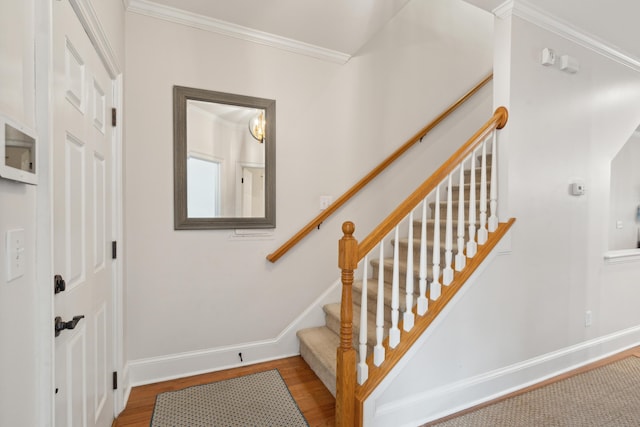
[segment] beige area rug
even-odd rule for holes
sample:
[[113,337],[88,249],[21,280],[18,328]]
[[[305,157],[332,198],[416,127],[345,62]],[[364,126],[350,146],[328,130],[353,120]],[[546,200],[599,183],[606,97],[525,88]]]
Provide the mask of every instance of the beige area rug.
[[508,399],[443,422],[428,424],[428,426],[449,427],[489,426],[494,427],[543,427],[551,426],[558,427],[573,426],[621,427],[640,426],[640,358],[629,357],[624,359]]
[[227,426],[309,426],[288,389],[278,370],[272,370],[170,392],[161,393],[157,396],[150,427],[198,427]]

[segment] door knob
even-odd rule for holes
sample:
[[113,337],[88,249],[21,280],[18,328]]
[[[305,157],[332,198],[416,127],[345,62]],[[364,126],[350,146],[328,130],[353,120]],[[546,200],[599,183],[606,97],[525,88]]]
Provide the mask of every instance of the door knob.
[[55,275],[54,278],[54,294],[57,294],[66,290],[66,283],[62,276],[60,275]]
[[67,329],[74,329],[80,320],[84,318],[84,315],[78,315],[74,316],[72,320],[66,322],[62,320],[62,318],[58,316],[54,318],[54,323],[55,337],[59,336],[61,331]]

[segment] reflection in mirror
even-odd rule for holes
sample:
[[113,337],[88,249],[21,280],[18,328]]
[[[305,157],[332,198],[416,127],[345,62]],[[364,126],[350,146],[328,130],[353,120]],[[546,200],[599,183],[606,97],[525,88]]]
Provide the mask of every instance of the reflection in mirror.
[[175,229],[238,228],[275,228],[275,101],[270,100],[175,86],[174,91],[174,187]]
[[610,217],[609,232],[609,250],[623,250],[640,248],[640,169],[637,164],[640,159],[640,127],[638,127],[611,162],[610,173],[610,200],[609,213]]

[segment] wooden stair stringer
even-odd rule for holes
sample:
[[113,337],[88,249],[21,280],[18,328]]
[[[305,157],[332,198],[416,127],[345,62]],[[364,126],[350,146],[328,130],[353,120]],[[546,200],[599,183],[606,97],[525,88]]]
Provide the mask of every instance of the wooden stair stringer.
[[467,258],[466,266],[463,271],[456,272],[452,283],[447,286],[443,286],[440,298],[435,301],[429,299],[429,307],[427,313],[421,317],[417,315],[415,305],[413,310],[415,317],[415,324],[411,331],[405,332],[402,327],[402,320],[400,319],[399,326],[402,336],[401,340],[397,347],[391,350],[386,337],[383,343],[386,356],[385,361],[378,367],[374,367],[371,355],[366,359],[369,366],[369,378],[362,386],[356,385],[355,397],[356,409],[356,420],[360,420],[360,426],[363,419],[363,406],[364,402],[399,362],[442,311],[472,275],[476,271],[514,224],[516,218],[512,218],[506,222],[500,223],[495,231],[489,234],[489,238],[485,244],[479,245],[476,255],[472,258]]

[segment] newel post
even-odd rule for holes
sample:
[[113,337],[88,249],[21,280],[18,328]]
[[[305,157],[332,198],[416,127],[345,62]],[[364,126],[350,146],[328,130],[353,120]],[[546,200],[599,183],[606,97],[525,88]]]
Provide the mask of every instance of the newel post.
[[353,309],[352,288],[354,277],[354,271],[357,267],[358,261],[358,241],[352,236],[356,228],[352,222],[347,221],[342,226],[343,236],[339,242],[339,256],[338,263],[341,270],[342,290],[340,325],[340,346],[337,350],[336,417],[336,427],[354,427],[355,405],[356,365],[356,352],[352,344]]

